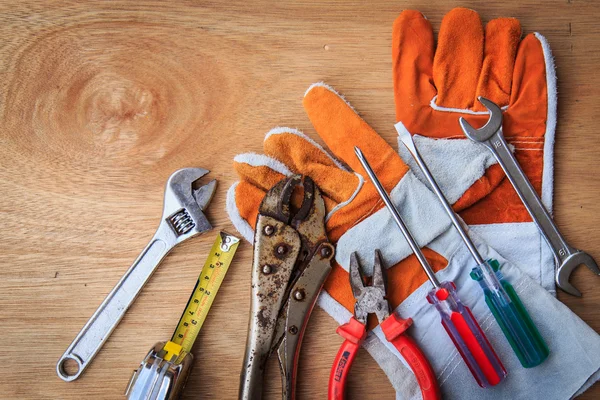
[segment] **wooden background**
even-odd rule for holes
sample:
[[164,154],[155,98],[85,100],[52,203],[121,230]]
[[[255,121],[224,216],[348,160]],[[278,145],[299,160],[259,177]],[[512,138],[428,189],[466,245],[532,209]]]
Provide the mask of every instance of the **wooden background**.
[[[302,94],[312,82],[323,80],[341,91],[390,144],[395,142],[390,48],[392,22],[403,8],[419,8],[438,28],[442,16],[457,4],[479,10],[484,21],[500,16],[518,16],[526,33],[536,30],[547,36],[555,56],[559,81],[559,118],[556,146],[555,218],[570,242],[600,259],[600,178],[597,165],[600,137],[598,130],[600,43],[600,15],[596,1],[461,1],[430,0],[386,2],[158,2],[0,1],[0,230],[0,360],[3,366],[0,397],[14,399],[120,399],[132,371],[155,341],[169,339],[218,228],[234,232],[224,211],[226,190],[236,179],[230,163],[236,152],[260,151],[263,134],[276,125],[297,127],[317,138],[301,107]],[[163,186],[170,173],[184,166],[202,166],[221,184],[207,214],[216,230],[180,246],[163,263],[84,375],[73,383],[64,383],[55,374],[55,362],[151,237],[161,215]],[[194,350],[198,361],[187,387],[185,399],[236,398],[245,341],[249,303],[251,246],[243,243]],[[299,366],[298,399],[325,399],[330,365],[341,340],[334,332],[337,324],[318,308],[310,322]],[[393,399],[393,391],[386,378],[364,350],[359,355],[349,383],[351,398]],[[583,268],[575,273],[574,282],[585,293],[581,300],[561,294],[560,299],[599,332],[600,281]],[[273,362],[266,382],[268,399],[279,399],[279,375]],[[598,384],[581,398],[599,398]]]

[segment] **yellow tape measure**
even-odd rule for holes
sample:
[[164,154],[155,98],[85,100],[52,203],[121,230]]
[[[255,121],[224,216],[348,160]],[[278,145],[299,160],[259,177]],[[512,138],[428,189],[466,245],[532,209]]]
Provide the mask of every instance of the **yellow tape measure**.
[[188,302],[170,341],[165,344],[164,349],[167,353],[165,359],[170,360],[173,355],[179,356],[182,351],[189,353],[207,316],[215,296],[221,285],[239,244],[240,239],[224,232],[220,232],[213,245]]

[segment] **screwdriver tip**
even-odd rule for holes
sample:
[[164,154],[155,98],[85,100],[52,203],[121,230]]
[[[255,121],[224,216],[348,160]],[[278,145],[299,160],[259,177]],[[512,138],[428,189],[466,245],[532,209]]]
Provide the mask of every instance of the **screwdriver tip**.
[[413,139],[410,133],[406,128],[402,122],[397,122],[394,126],[400,139],[406,148],[407,147],[413,153],[415,148],[416,149]]

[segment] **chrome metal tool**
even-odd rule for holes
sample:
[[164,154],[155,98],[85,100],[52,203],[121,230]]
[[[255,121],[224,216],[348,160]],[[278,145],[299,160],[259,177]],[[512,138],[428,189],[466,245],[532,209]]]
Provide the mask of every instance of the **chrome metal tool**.
[[553,252],[557,266],[555,274],[555,280],[558,287],[569,294],[580,297],[582,293],[569,282],[570,275],[579,265],[584,264],[596,275],[600,275],[600,269],[594,259],[588,254],[569,245],[560,232],[539,197],[510,150],[504,138],[502,128],[502,111],[495,103],[483,97],[478,97],[479,101],[490,111],[490,118],[484,126],[478,129],[473,128],[462,116],[459,120],[463,131],[469,139],[481,143],[489,149],[498,161],[515,190]]
[[[211,200],[216,188],[216,179],[196,189],[192,187],[193,183],[210,171],[200,168],[184,168],[173,173],[167,181],[164,197],[163,215],[159,227],[149,243],[85,325],[57,363],[56,370],[59,377],[66,381],[72,381],[78,378],[84,371],[128,310],[143,287],[160,263],[172,248],[183,241],[198,235],[213,228],[203,212]],[[76,363],[78,370],[71,375],[65,368],[65,363],[70,360]]]
[[[232,261],[240,240],[234,236],[220,231],[205,262],[194,289],[188,301],[171,339],[167,342],[156,343],[150,350],[132,376],[125,394],[128,400],[178,400],[183,391],[193,365],[192,348],[205,321],[214,299],[223,281]],[[208,354],[207,350],[200,354]]]

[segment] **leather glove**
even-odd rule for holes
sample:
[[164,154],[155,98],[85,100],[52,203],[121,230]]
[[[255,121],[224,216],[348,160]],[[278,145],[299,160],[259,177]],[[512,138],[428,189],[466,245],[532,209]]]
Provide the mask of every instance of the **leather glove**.
[[[523,369],[505,337],[489,311],[477,283],[469,277],[473,261],[434,195],[415,177],[390,146],[359,117],[351,106],[331,88],[321,83],[310,87],[304,98],[304,107],[318,134],[340,161],[330,155],[319,145],[301,132],[288,128],[276,128],[268,133],[264,142],[265,155],[249,153],[236,156],[234,164],[241,179],[228,191],[227,206],[230,217],[240,232],[250,241],[259,204],[266,191],[286,174],[299,173],[311,176],[321,189],[327,204],[327,229],[331,240],[337,244],[336,263],[318,304],[341,324],[347,322],[352,314],[354,302],[350,289],[347,268],[350,254],[356,250],[367,274],[372,265],[374,249],[381,249],[384,262],[388,267],[388,295],[390,302],[401,316],[414,318],[410,333],[434,367],[444,398],[534,398],[540,395],[550,398],[567,398],[583,390],[597,380],[600,366],[600,337],[567,308],[519,269],[486,245],[473,233],[473,238],[484,258],[495,258],[501,263],[503,273],[516,290],[550,349],[551,355],[543,364],[532,369]],[[439,315],[433,306],[427,303],[425,296],[431,287],[404,239],[396,228],[354,154],[354,146],[360,147],[391,196],[418,242],[441,280],[451,280],[457,283],[459,296],[471,310],[508,370],[509,378],[494,388],[482,389],[478,386],[441,325]],[[375,327],[363,344],[386,373],[397,392],[398,398],[420,398],[420,392],[413,374],[405,365],[401,356],[384,338],[380,328]]]
[[[274,128],[264,138],[264,154],[245,153],[234,157],[234,167],[241,179],[228,190],[227,207],[230,218],[240,233],[251,243],[259,205],[267,190],[286,175],[297,173],[310,176],[321,189],[327,209],[326,226],[329,239],[335,244],[350,229],[384,206],[371,182],[364,180],[366,175],[354,153],[354,145],[360,146],[364,153],[374,159],[374,167],[386,189],[403,198],[403,208],[411,209],[410,213],[426,218],[428,211],[420,207],[421,203],[435,201],[432,193],[413,175],[394,149],[371,128],[338,93],[322,82],[311,86],[306,93],[303,103],[306,111],[317,132],[330,149],[345,165],[329,154],[317,143],[299,131],[291,128]],[[428,279],[414,257],[409,257],[406,261],[388,271],[390,286],[389,298],[394,307]],[[324,288],[332,298],[332,303],[352,311],[354,302],[347,271],[351,248],[337,248],[336,262]],[[446,228],[449,222],[437,217],[428,230],[413,226],[420,243],[427,243]],[[435,269],[443,268],[448,262],[439,255],[425,248],[426,253]],[[372,268],[373,256],[369,255],[363,261]],[[405,189],[394,189],[401,183]]]
[[[529,34],[522,41],[520,22],[513,18],[501,18],[490,20],[484,28],[476,11],[457,7],[444,16],[435,48],[432,25],[419,11],[406,10],[394,21],[392,42],[394,89],[397,121],[402,122],[411,133],[417,134],[414,139],[425,160],[447,196],[466,223],[500,253],[511,260],[519,260],[523,270],[548,290],[555,293],[553,256],[521,201],[490,152],[482,146],[465,138],[457,120],[462,116],[475,126],[482,126],[488,119],[488,113],[477,100],[478,96],[487,97],[504,109],[503,128],[506,139],[514,148],[514,154],[548,209],[552,209],[553,171],[553,149],[556,120],[556,78],[552,56],[546,39],[538,33]],[[402,156],[412,168],[415,163],[401,143],[398,148]],[[419,177],[418,168],[413,169]]]

